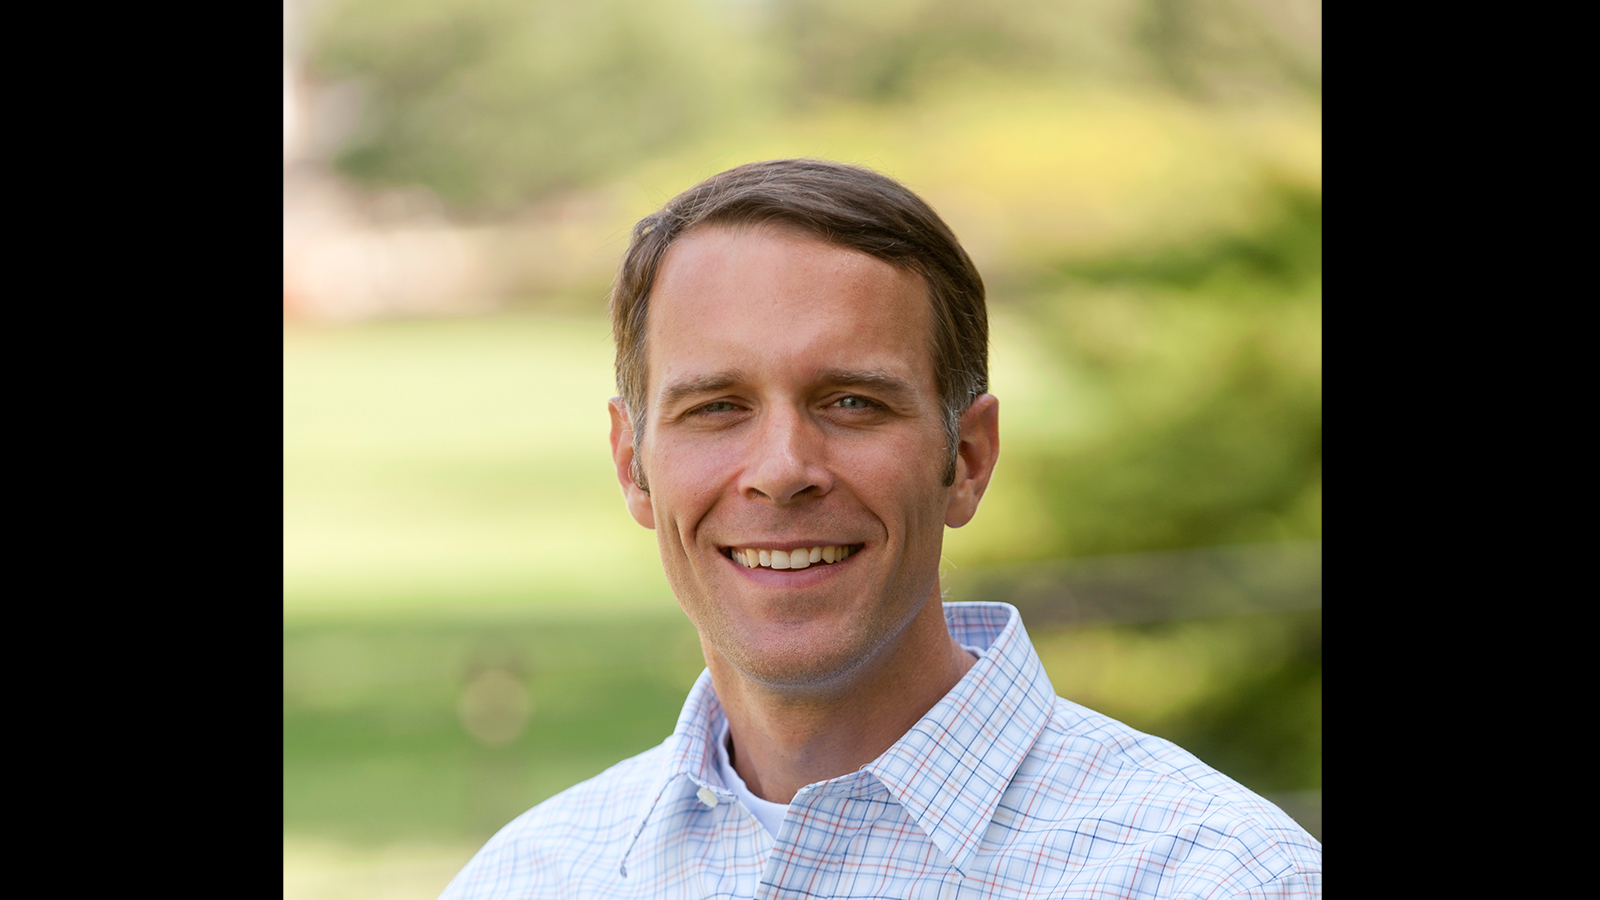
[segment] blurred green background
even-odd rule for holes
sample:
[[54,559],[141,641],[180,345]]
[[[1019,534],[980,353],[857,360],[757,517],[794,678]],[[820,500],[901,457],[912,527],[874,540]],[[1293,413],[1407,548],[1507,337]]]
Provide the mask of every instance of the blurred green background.
[[1282,805],[1321,836],[1321,3],[1259,0],[1088,0],[1084,3],[784,0],[432,0],[285,0],[284,595],[284,837],[286,897],[433,896],[492,832],[538,801],[664,738],[702,664],[695,636],[664,585],[653,537],[627,517],[607,457],[605,400],[614,393],[604,294],[633,222],[700,178],[749,160],[806,154],[867,165],[903,180],[941,211],[978,262],[991,293],[993,392],[1002,399],[1003,459],[977,519],[946,537],[948,598],[1016,601],[1060,694],[1177,742]]

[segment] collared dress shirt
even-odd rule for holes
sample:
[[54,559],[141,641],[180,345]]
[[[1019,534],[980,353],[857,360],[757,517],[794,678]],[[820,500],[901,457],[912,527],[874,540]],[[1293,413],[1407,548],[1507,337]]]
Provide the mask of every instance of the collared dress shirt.
[[447,887],[441,900],[504,898],[1259,898],[1321,897],[1321,845],[1282,811],[1170,742],[1138,731],[1057,696],[1013,606],[996,603],[945,604],[947,627],[958,642],[983,654],[957,685],[893,746],[860,770],[802,788],[794,797],[775,837],[742,806],[717,773],[715,742],[726,720],[707,673],[701,673],[668,740],[534,807],[496,834]]

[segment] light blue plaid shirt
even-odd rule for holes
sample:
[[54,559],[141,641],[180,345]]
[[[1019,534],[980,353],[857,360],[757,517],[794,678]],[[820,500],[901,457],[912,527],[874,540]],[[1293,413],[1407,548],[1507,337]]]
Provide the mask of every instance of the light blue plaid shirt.
[[1043,898],[1320,898],[1322,846],[1282,811],[1176,746],[1057,697],[1014,607],[995,603],[946,604],[949,631],[961,644],[984,651],[967,675],[903,737],[875,761],[853,773],[810,785],[796,794],[775,840],[735,798],[718,776],[714,742],[725,718],[707,672],[690,693],[671,738],[542,803],[501,829],[452,881],[442,898]]

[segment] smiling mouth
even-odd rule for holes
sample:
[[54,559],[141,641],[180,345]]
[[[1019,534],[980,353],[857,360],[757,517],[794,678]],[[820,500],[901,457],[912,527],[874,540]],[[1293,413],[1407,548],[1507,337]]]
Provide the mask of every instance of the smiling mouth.
[[815,564],[830,564],[842,561],[862,548],[864,544],[846,545],[822,545],[788,551],[732,547],[722,549],[722,554],[733,561],[748,568],[803,569]]

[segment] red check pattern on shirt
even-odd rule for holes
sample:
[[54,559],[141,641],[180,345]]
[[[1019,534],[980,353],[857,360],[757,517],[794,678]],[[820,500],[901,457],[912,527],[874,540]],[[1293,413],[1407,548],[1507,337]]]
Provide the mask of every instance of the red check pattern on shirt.
[[958,642],[983,652],[969,673],[893,747],[861,770],[802,788],[774,840],[717,776],[713,742],[725,718],[707,672],[695,683],[672,736],[662,744],[536,806],[501,830],[452,881],[442,900],[505,898],[1108,898],[1320,898],[1322,846],[1282,811],[1169,742],[1143,733],[1056,696],[1014,607],[995,603],[945,604],[946,622]]

